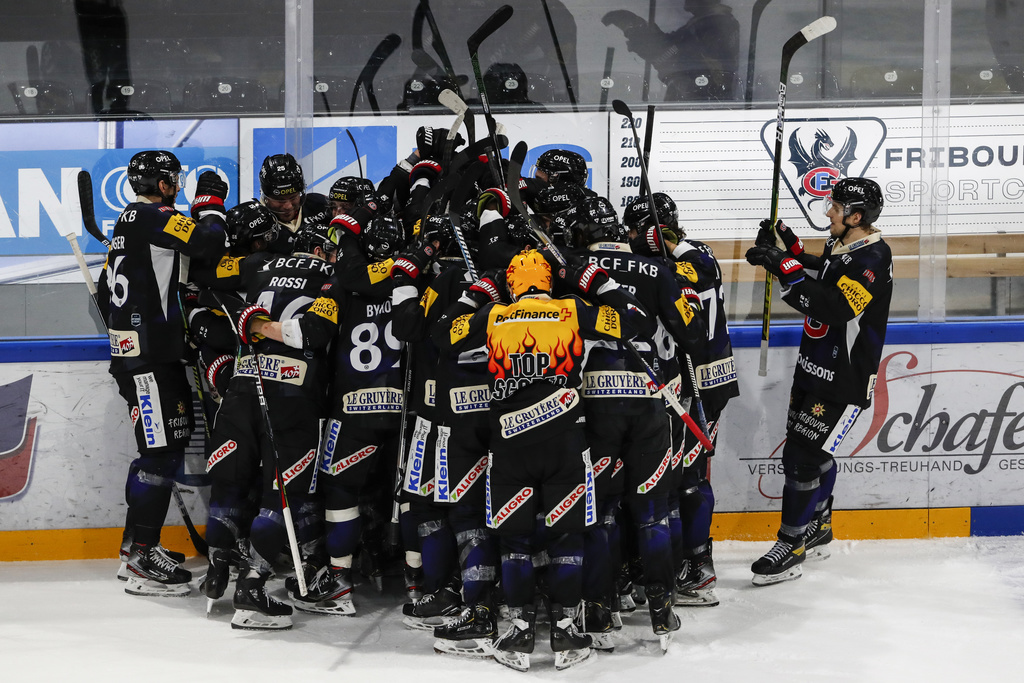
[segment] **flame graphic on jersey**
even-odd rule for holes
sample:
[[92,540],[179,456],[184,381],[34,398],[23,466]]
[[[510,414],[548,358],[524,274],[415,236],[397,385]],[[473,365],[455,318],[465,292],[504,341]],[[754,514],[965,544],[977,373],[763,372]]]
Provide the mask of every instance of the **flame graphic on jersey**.
[[[529,321],[492,327],[488,334],[489,370],[496,379],[505,379],[511,376],[540,376],[569,375],[581,359],[584,351],[584,343],[574,319],[562,322],[554,321]],[[514,367],[512,356],[516,354],[530,354],[537,358],[540,372],[530,372],[533,368],[525,368],[518,364]],[[541,358],[545,353],[547,357],[546,363]]]

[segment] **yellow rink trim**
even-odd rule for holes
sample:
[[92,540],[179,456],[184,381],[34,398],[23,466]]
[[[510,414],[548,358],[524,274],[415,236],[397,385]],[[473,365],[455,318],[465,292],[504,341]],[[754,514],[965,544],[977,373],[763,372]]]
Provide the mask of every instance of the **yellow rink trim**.
[[[117,559],[123,530],[119,528],[16,531],[0,531],[0,561],[29,561],[95,559]],[[161,535],[161,544],[169,549],[181,552],[188,556],[195,556],[196,552],[189,539],[187,529],[183,526],[164,526]],[[200,534],[205,534],[205,527],[197,527]]]
[[[836,538],[845,540],[868,539],[900,539],[942,537],[962,537],[970,535],[970,508],[945,508],[938,509],[856,510],[836,510],[833,515],[833,527]],[[0,561],[31,561],[117,558],[122,530],[117,528],[20,531],[0,531]],[[773,541],[781,518],[778,512],[753,513],[719,513],[714,515],[711,534],[716,540]],[[165,526],[160,540],[165,547],[192,556],[197,555],[184,526]],[[205,527],[199,527],[200,534],[205,534]]]
[[[836,538],[848,540],[865,539],[899,539],[941,537],[964,537],[970,535],[971,508],[944,508],[939,509],[849,510],[836,510],[833,514],[833,530]],[[711,536],[716,539],[750,541],[771,541],[775,539],[780,520],[780,512],[760,512],[756,513],[718,513],[713,516]]]

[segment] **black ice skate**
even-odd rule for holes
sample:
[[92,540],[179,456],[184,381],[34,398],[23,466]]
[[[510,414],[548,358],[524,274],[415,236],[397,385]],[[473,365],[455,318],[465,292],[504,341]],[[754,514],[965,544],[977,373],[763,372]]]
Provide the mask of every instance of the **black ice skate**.
[[527,672],[530,666],[529,655],[534,651],[535,643],[536,612],[534,605],[526,605],[520,608],[509,607],[509,618],[511,623],[505,633],[494,641],[494,659],[503,665],[518,671]]
[[209,547],[207,572],[200,585],[200,592],[206,596],[207,600],[206,613],[210,615],[214,601],[223,596],[229,583],[232,557],[232,548],[218,548]]
[[192,577],[191,573],[180,566],[161,551],[158,545],[149,546],[133,543],[131,547],[131,554],[126,566],[128,577],[125,592],[132,595],[167,597],[184,597],[189,595],[191,589],[188,583]]
[[770,551],[753,563],[751,568],[753,573],[752,583],[757,586],[764,586],[798,578],[802,575],[801,565],[805,558],[805,546],[801,541],[799,545],[779,539]]
[[714,590],[717,579],[712,558],[712,542],[709,538],[704,551],[693,557],[689,558],[676,581],[676,606],[714,606],[720,603]]
[[351,616],[355,614],[355,607],[352,598],[353,585],[351,568],[346,568],[325,566],[319,569],[307,582],[307,594],[303,597],[299,592],[296,580],[295,590],[291,594],[295,608],[303,612],[319,614]]
[[432,593],[427,594],[419,601],[403,605],[403,623],[412,629],[433,631],[436,627],[446,625],[456,619],[462,611],[462,602],[459,588],[453,584],[449,584]]
[[555,670],[563,670],[587,661],[593,654],[592,646],[593,642],[590,635],[579,632],[575,621],[577,614],[577,608],[564,608],[556,603],[551,603],[549,607],[550,615],[550,646],[555,655]]
[[653,631],[658,636],[663,653],[667,651],[672,633],[680,629],[681,623],[679,617],[674,612],[672,606],[672,596],[670,591],[664,586],[659,583],[651,583],[646,588],[646,592]]
[[614,652],[614,642],[612,636],[614,629],[614,624],[611,610],[601,603],[586,600],[577,620],[578,630],[589,635],[592,639],[592,647],[596,650],[606,652]]
[[434,650],[439,653],[474,658],[485,658],[493,655],[493,641],[497,634],[497,621],[491,608],[484,604],[478,604],[464,609],[461,616],[457,620],[434,629]]
[[286,630],[292,627],[292,607],[273,598],[267,594],[265,586],[268,577],[259,576],[246,578],[241,576],[237,581],[233,599],[233,606],[236,611],[231,623],[232,629],[257,630]]
[[804,536],[804,543],[806,550],[806,559],[810,561],[814,560],[818,561],[828,559],[831,553],[827,545],[833,540],[832,521],[832,507],[833,497],[830,496],[825,507],[819,511],[809,525]]
[[[131,547],[132,543],[129,536],[127,540],[123,540],[119,551],[119,555],[121,562],[117,575],[118,580],[127,581],[130,577],[130,573],[127,566],[128,562],[131,558]],[[186,558],[184,554],[176,551],[172,551],[159,544],[155,546],[157,552],[163,555],[170,561],[180,565],[184,562]]]

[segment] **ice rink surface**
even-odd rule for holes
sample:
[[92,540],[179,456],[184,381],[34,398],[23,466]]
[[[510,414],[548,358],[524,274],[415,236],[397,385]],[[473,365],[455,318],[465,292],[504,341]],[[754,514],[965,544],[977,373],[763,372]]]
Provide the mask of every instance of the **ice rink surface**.
[[[474,661],[433,654],[431,635],[402,626],[399,579],[389,579],[381,596],[366,585],[357,586],[358,617],[330,617],[295,613],[293,631],[273,633],[232,630],[230,599],[218,601],[210,618],[205,618],[205,598],[165,599],[128,596],[115,576],[116,560],[0,564],[0,679],[7,683],[27,681],[135,681],[149,683],[168,681],[311,682],[334,680],[404,683],[547,680],[694,683],[785,681],[1013,682],[1024,680],[1024,537],[883,541],[834,541],[830,560],[805,564],[803,578],[761,589],[750,584],[749,564],[770,547],[771,543],[720,542],[714,545],[720,605],[712,608],[676,608],[683,625],[664,656],[650,628],[645,607],[625,617],[614,654],[597,654],[590,661],[564,672],[555,672],[544,626],[538,626],[538,645],[528,673],[513,672],[492,661]],[[201,557],[187,561],[196,578],[206,570]],[[282,596],[283,583],[271,582],[274,594]]]

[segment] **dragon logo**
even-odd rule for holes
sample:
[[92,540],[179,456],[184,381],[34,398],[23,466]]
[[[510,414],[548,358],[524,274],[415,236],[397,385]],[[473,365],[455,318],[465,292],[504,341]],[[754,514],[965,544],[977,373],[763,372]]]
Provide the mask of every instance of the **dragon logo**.
[[[843,177],[871,175],[868,170],[886,135],[886,126],[878,117],[858,118],[787,119],[787,124],[795,124],[788,136],[789,158],[783,157],[781,165],[782,177],[810,226],[818,230],[828,230],[829,220],[824,216],[825,204],[834,184]],[[766,123],[762,129],[762,142],[773,157],[775,120]],[[780,205],[780,217],[786,218],[787,207]]]

